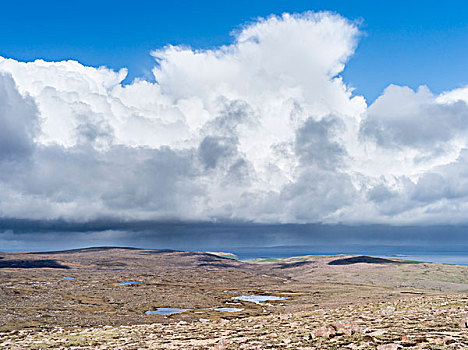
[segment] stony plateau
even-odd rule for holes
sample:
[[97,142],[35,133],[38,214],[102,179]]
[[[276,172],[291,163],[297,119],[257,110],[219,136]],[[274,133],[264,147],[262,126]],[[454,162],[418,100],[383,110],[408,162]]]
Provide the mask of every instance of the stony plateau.
[[[242,262],[215,254],[198,252],[158,251],[127,248],[100,247],[68,251],[41,253],[0,253],[0,349],[42,349],[51,348],[100,349],[349,349],[468,349],[468,267],[361,256],[310,256]],[[243,295],[275,296],[288,299],[255,303],[234,298]],[[158,308],[179,308],[187,311],[165,315],[146,315],[146,311]],[[223,308],[243,309],[237,312],[223,312]]]

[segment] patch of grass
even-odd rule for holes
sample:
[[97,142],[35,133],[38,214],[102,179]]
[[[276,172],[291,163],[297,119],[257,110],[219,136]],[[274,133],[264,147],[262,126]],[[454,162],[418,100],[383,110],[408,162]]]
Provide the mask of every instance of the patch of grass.
[[410,264],[419,264],[424,263],[423,261],[409,260],[398,259],[398,261],[399,261]]
[[278,263],[282,261],[280,259],[270,258],[258,258],[254,259],[247,260],[244,262],[253,263]]
[[312,260],[306,257],[292,257],[294,258],[290,258],[284,259],[284,262],[288,263],[289,262],[299,262],[308,261]]
[[238,256],[232,253],[226,252],[207,252],[207,253],[215,255],[221,257],[235,260],[239,260]]
[[263,258],[265,259],[260,259],[259,262],[279,262],[279,260],[274,258]]

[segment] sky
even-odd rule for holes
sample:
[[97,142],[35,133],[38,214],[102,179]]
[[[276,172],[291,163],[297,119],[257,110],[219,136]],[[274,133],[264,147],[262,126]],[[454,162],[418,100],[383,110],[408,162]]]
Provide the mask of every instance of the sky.
[[19,2],[2,4],[0,36],[0,246],[27,242],[17,222],[44,224],[58,232],[64,224],[109,223],[98,230],[101,237],[123,234],[114,223],[167,222],[250,223],[256,225],[378,225],[467,225],[468,200],[468,72],[466,68],[468,28],[464,3],[414,2],[388,2],[378,6],[373,2],[294,1],[220,2],[69,2]]
[[272,14],[280,15],[284,12],[299,13],[306,11],[332,11],[359,23],[362,34],[359,43],[359,48],[350,59],[343,74],[348,84],[355,87],[356,91],[372,102],[390,83],[406,85],[416,89],[420,85],[427,85],[433,92],[438,93],[466,85],[468,80],[461,72],[466,71],[468,33],[466,15],[468,8],[466,1],[380,1],[293,0],[283,1],[274,0],[238,1],[158,1],[136,0],[131,2],[118,0],[110,1],[6,1],[2,3],[0,17],[0,56],[26,61],[38,58],[54,61],[69,59],[77,60],[85,65],[98,66],[103,65],[113,69],[128,68],[128,77],[125,82],[130,82],[136,77],[153,78],[151,72],[154,62],[149,51],[169,45],[188,45],[197,49],[206,49],[228,44],[233,41],[232,31],[260,17],[266,17]]

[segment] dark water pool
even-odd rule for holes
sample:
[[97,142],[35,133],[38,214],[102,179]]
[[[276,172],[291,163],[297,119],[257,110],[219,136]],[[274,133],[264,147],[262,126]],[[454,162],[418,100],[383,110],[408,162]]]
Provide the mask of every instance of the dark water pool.
[[139,284],[143,282],[135,281],[128,281],[126,282],[114,283],[114,286],[124,286],[126,285]]
[[269,295],[241,295],[243,296],[232,297],[232,299],[244,301],[248,302],[252,302],[258,304],[259,304],[266,301],[276,301],[290,299],[287,297],[281,297]]
[[145,314],[150,315],[170,315],[179,313],[190,310],[191,309],[172,308],[166,308],[162,307],[164,308],[158,308],[155,310],[146,311]]

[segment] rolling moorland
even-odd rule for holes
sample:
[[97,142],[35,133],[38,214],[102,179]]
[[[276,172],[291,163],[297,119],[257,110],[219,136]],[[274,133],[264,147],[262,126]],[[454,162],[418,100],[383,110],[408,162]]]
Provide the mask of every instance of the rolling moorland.
[[[468,349],[468,266],[461,266],[351,255],[314,256],[238,261],[233,254],[102,247],[43,253],[0,253],[0,349],[17,349],[73,348],[78,349],[137,349],[142,348],[165,349],[397,349]],[[181,312],[163,315],[153,313],[161,308],[179,308]],[[246,297],[266,297],[274,300],[255,301]]]

